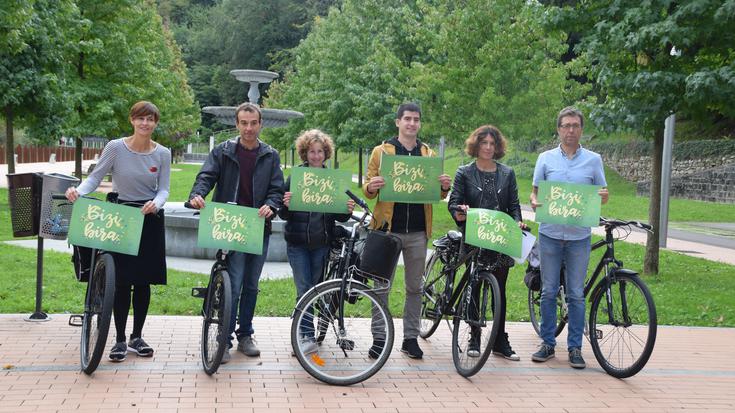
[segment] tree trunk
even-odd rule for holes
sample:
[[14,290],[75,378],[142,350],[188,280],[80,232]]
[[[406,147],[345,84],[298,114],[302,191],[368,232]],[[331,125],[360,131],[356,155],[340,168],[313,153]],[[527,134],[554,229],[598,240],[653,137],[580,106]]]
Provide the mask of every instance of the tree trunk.
[[6,123],[6,162],[8,166],[8,173],[10,174],[15,173],[14,154],[14,145],[13,122],[13,111],[10,105],[8,105],[4,108],[4,112]]
[[363,183],[363,156],[362,147],[359,147],[358,150],[358,186],[362,187]]
[[80,179],[82,179],[82,163],[83,153],[82,155],[83,143],[82,138],[76,136],[75,141],[75,176]]
[[653,149],[652,158],[652,177],[650,189],[649,222],[653,229],[647,236],[646,250],[644,262],[644,274],[654,275],[659,273],[659,242],[661,207],[661,174],[663,153],[664,131],[663,125],[654,131]]

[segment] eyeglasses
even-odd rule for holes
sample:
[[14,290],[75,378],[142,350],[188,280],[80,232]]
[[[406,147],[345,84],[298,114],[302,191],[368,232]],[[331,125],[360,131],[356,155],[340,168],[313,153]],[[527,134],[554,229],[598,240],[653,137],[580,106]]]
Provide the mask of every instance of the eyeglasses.
[[573,123],[575,124],[562,124],[558,127],[561,129],[570,129],[572,130],[581,129],[581,125],[577,123]]

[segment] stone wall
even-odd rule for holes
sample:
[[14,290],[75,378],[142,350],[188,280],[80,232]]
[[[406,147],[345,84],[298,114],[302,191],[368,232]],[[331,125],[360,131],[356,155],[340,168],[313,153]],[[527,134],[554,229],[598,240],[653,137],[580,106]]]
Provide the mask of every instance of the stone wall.
[[[683,198],[714,202],[719,202],[735,204],[735,162],[731,164],[686,176],[672,177],[670,188],[670,196],[679,198]],[[637,191],[639,195],[646,195],[650,193],[650,181],[639,182],[637,186]]]
[[[671,197],[729,203],[735,203],[735,155],[726,155],[726,156],[673,161],[670,193]],[[614,170],[628,181],[637,182],[637,194],[647,196],[650,192],[651,168],[651,156],[611,157],[603,156],[604,164]]]

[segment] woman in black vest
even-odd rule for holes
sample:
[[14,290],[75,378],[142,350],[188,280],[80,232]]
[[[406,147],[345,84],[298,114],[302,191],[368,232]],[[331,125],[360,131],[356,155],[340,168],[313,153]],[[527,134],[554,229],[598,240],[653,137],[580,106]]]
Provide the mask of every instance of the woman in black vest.
[[[505,212],[518,222],[519,227],[526,228],[522,221],[521,210],[518,198],[516,178],[513,169],[496,161],[505,155],[507,140],[495,126],[485,125],[476,129],[465,142],[466,146],[465,150],[468,155],[477,159],[469,164],[459,167],[455,175],[453,187],[448,204],[449,210],[457,224],[463,227],[466,220],[466,212],[468,208],[481,208]],[[513,260],[506,255],[498,254],[499,266],[494,272],[500,287],[501,312],[499,331],[492,353],[514,361],[521,360],[511,348],[505,328],[506,304],[506,285],[509,269],[513,264]],[[472,345],[467,354],[472,356]],[[480,349],[475,349],[478,357]]]
[[[287,255],[292,269],[297,292],[297,301],[306,292],[320,281],[329,250],[329,246],[334,234],[335,221],[346,222],[350,217],[355,205],[351,199],[347,202],[349,213],[345,214],[293,211],[289,211],[291,197],[290,186],[291,178],[289,177],[284,186],[283,206],[277,215],[286,221],[285,232],[285,239],[287,243]],[[313,129],[305,132],[297,138],[295,145],[299,155],[303,163],[300,167],[325,168],[324,163],[330,158],[333,151],[333,141],[328,135],[317,129]],[[316,351],[317,347],[314,337],[314,326],[303,324],[300,329],[302,337],[305,342],[304,353]]]

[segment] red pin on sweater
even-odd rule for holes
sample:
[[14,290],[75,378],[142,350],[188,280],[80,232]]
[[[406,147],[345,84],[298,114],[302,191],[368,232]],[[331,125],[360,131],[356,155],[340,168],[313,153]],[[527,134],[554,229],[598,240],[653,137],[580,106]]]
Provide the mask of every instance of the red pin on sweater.
[[158,169],[156,166],[153,166],[149,168],[150,172],[155,173],[159,170]]

